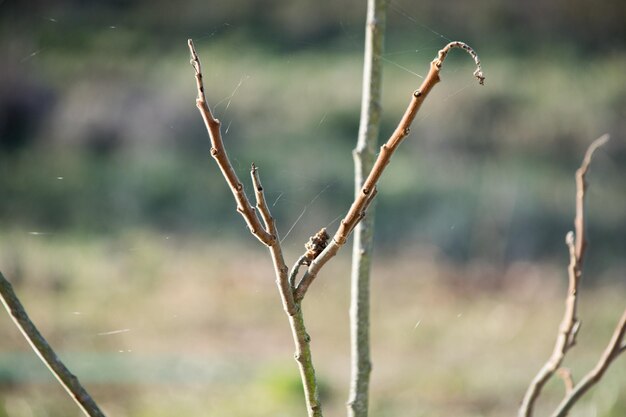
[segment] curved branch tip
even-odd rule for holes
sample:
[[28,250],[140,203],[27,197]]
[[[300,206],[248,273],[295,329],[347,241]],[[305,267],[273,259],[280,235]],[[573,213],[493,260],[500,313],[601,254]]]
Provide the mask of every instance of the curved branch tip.
[[476,52],[470,46],[463,42],[459,41],[454,41],[449,43],[442,49],[438,52],[438,56],[435,61],[436,65],[440,68],[450,50],[454,48],[459,48],[465,50],[473,59],[477,67],[473,74],[478,81],[480,85],[484,85],[485,79],[484,73],[482,71],[480,60]]
[[610,137],[609,133],[606,133],[594,140],[588,148],[583,159],[583,163],[581,164],[581,168],[582,172],[586,172],[593,156],[596,150],[604,145],[609,141]]

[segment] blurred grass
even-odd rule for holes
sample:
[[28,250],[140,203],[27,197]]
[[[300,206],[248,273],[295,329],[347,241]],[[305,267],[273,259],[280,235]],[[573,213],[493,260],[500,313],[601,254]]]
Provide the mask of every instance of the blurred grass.
[[[195,240],[184,236],[138,231],[114,238],[89,239],[52,235],[27,235],[18,231],[6,233],[0,243],[0,264],[41,330],[112,416],[226,415],[294,415],[303,413],[297,370],[292,358],[292,343],[271,274],[271,265],[262,248],[242,249],[236,242]],[[374,415],[399,416],[412,409],[417,415],[497,416],[514,414],[526,385],[550,353],[562,311],[566,274],[565,265],[517,263],[499,267],[475,262],[463,268],[440,262],[430,247],[412,247],[396,254],[378,254],[373,277],[373,346],[374,362],[372,409]],[[349,363],[347,302],[349,289],[347,256],[341,256],[320,278],[304,304],[328,414],[343,413]],[[0,327],[3,346],[0,356],[1,414],[14,417],[33,415],[77,415],[65,395],[34,357],[5,314]],[[577,344],[567,362],[578,379],[596,362],[622,309],[625,290],[622,282],[582,290],[580,314],[584,324]],[[573,416],[623,416],[626,366],[620,358],[606,375],[606,379],[583,400]],[[541,409],[546,410],[563,393],[560,380],[549,385]]]
[[[613,142],[599,154],[592,168],[590,196],[590,227],[604,261],[590,268],[623,268],[625,213],[626,196],[619,191],[626,176],[623,139],[626,92],[622,75],[626,54],[618,51],[603,57],[583,55],[564,45],[548,45],[524,53],[478,44],[488,78],[486,88],[480,88],[471,77],[471,62],[462,54],[452,54],[442,74],[443,81],[426,104],[410,136],[381,182],[379,242],[386,246],[408,242],[437,245],[454,261],[463,262],[472,257],[492,258],[495,254],[471,242],[484,241],[479,234],[489,233],[491,241],[505,242],[497,255],[502,260],[547,259],[562,255],[562,237],[570,227],[573,210],[573,174],[590,140],[605,132],[613,133]],[[26,147],[20,151],[0,154],[0,195],[7,203],[0,207],[0,227],[20,226],[28,230],[85,234],[122,233],[126,228],[145,227],[181,233],[241,236],[245,234],[217,170],[208,159],[208,141],[192,100],[195,94],[183,38],[177,47],[145,48],[145,34],[121,27],[95,29],[80,37],[85,44],[74,49],[53,38],[29,61],[26,79],[44,79],[56,98]],[[357,129],[360,92],[360,43],[348,37],[335,44],[284,51],[251,41],[243,31],[231,31],[225,36],[198,39],[209,96],[217,116],[222,119],[233,164],[246,183],[248,166],[253,160],[259,167],[283,235],[305,209],[307,213],[291,234],[299,242],[343,213],[351,195],[351,153]],[[389,44],[385,71],[383,138],[391,132],[410,96],[421,80],[416,74],[424,73],[442,40],[412,35]]]

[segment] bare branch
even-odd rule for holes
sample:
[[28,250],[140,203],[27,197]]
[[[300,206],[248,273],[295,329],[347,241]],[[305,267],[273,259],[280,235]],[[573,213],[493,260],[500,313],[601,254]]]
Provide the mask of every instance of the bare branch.
[[432,89],[440,80],[439,74],[443,62],[450,49],[457,47],[468,51],[477,64],[477,69],[474,74],[483,85],[484,76],[480,67],[480,62],[474,50],[462,42],[452,42],[439,51],[438,56],[431,62],[430,69],[420,88],[413,93],[411,100],[404,114],[394,132],[385,144],[381,148],[373,167],[348,212],[341,222],[339,227],[333,238],[325,250],[312,262],[297,288],[295,294],[296,301],[302,300],[309,287],[316,277],[320,270],[338,251],[345,243],[349,235],[364,215],[365,209],[371,202],[370,194],[375,193],[376,185],[394,153],[400,144],[410,132],[410,127],[420,107]]
[[585,232],[584,204],[586,187],[585,178],[594,151],[608,141],[608,136],[604,135],[596,140],[589,146],[581,165],[576,174],[576,214],[574,224],[576,232],[569,232],[566,236],[566,243],[569,249],[570,261],[568,268],[568,291],[565,304],[565,312],[558,331],[556,342],[550,357],[534,378],[526,391],[518,413],[518,417],[532,417],[535,403],[539,396],[544,385],[554,374],[561,365],[567,353],[576,343],[576,336],[580,327],[580,322],[577,317],[578,292],[582,273],[582,263],[586,247]]
[[576,246],[576,256],[580,268],[582,268],[584,253],[586,245],[584,218],[585,216],[585,193],[587,188],[586,177],[594,152],[600,147],[604,145],[609,139],[609,135],[605,134],[598,138],[588,147],[580,167],[576,173],[576,185],[577,189],[576,200],[576,215],[575,219],[576,237],[575,248]]
[[254,163],[251,165],[251,176],[256,199],[256,207],[262,218],[265,226],[265,230],[272,235],[273,239],[277,240],[275,221],[271,214],[265,198],[264,191],[260,181],[258,170]]
[[201,114],[210,137],[212,146],[211,150],[211,154],[217,163],[237,203],[237,210],[244,218],[252,234],[258,238],[261,242],[268,246],[272,245],[275,237],[263,228],[259,220],[244,191],[244,188],[233,168],[226,151],[221,134],[220,124],[219,120],[214,117],[206,101],[201,64],[191,39],[188,39],[188,46],[191,54],[191,58],[190,62],[194,69],[198,95],[196,101],[196,105]]
[[552,417],[565,417],[576,402],[592,387],[598,383],[610,365],[624,350],[624,346],[622,346],[626,332],[626,310],[625,310],[612,335],[610,342],[596,365],[565,397],[552,415]]
[[[376,194],[376,187],[369,193],[368,200],[361,211],[360,219],[352,230],[354,234],[352,255],[350,311],[351,371],[349,395],[346,404],[348,417],[367,417],[369,409],[369,389],[372,364],[370,349],[370,273],[372,260],[374,225],[375,216],[370,206]],[[354,169],[355,199],[357,198],[365,181],[375,162],[382,115],[382,98],[384,41],[388,0],[367,0],[367,18],[366,23],[360,122],[356,147],[353,151]],[[370,216],[364,215],[369,210]]]
[[241,213],[253,234],[269,248],[275,271],[276,281],[284,311],[288,316],[296,350],[294,355],[299,367],[305,395],[305,400],[309,417],[322,417],[321,404],[319,398],[319,391],[316,381],[310,346],[310,338],[306,331],[302,312],[299,305],[295,302],[292,287],[289,282],[288,269],[285,262],[276,226],[266,201],[257,168],[253,164],[251,170],[251,176],[256,198],[257,208],[266,227],[262,227],[261,223],[244,192],[243,187],[230,163],[222,140],[219,121],[213,117],[207,103],[204,90],[200,60],[190,39],[188,44],[191,55],[191,64],[194,68],[198,95],[196,103],[206,125],[212,144],[211,153],[221,170],[223,175],[233,194],[238,205],[237,210]]
[[12,286],[0,271],[0,297],[4,306],[16,325],[37,355],[44,363],[85,415],[93,417],[104,417],[105,414],[101,411],[93,399],[81,384],[76,376],[72,374],[69,370],[58,357],[55,352],[30,319],[23,306],[13,290]]

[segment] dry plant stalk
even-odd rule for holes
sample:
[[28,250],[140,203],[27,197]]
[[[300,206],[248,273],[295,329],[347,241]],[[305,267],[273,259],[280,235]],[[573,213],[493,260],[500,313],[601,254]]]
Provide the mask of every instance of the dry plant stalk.
[[566,237],[566,243],[569,249],[570,259],[568,270],[568,292],[565,304],[565,312],[559,328],[556,342],[551,356],[531,382],[526,392],[518,413],[518,417],[532,417],[535,404],[541,393],[542,388],[555,373],[562,377],[565,383],[566,391],[564,398],[551,417],[565,417],[576,401],[582,397],[586,391],[598,382],[606,370],[616,357],[625,350],[624,335],[626,331],[626,309],[615,329],[608,346],[594,369],[587,374],[579,383],[575,385],[570,371],[560,367],[567,353],[576,343],[576,339],[581,323],[577,316],[578,295],[581,280],[584,257],[587,245],[585,230],[585,195],[587,187],[586,177],[594,152],[608,141],[608,135],[603,135],[590,145],[576,174],[576,212],[574,224],[575,232],[570,231]]
[[[349,235],[363,218],[368,207],[377,193],[376,185],[393,154],[410,130],[410,126],[427,95],[440,80],[439,73],[446,56],[452,48],[461,48],[468,52],[475,61],[477,68],[474,74],[482,85],[484,81],[479,59],[471,47],[462,42],[451,42],[438,52],[438,56],[431,64],[429,72],[419,89],[414,92],[408,107],[398,126],[386,144],[382,146],[379,154],[361,190],[331,241],[327,243],[328,237],[325,231],[320,231],[317,238],[295,264],[291,272],[286,265],[276,227],[265,199],[257,168],[252,164],[251,174],[257,205],[257,211],[252,207],[236,174],[229,160],[220,131],[220,122],[213,115],[208,105],[205,94],[201,64],[192,40],[188,39],[188,45],[191,56],[191,64],[194,69],[198,95],[196,101],[196,105],[203,119],[211,141],[211,154],[219,167],[237,203],[237,210],[244,218],[252,234],[269,248],[274,265],[276,280],[283,306],[289,320],[296,349],[295,358],[298,363],[305,394],[305,400],[309,417],[322,417],[322,412],[310,348],[310,337],[307,333],[301,308],[301,302],[307,290],[321,269],[338,251],[345,243]],[[296,285],[297,272],[302,265],[308,267],[299,283]],[[256,212],[260,212],[263,226]]]
[[81,384],[76,376],[72,374],[69,370],[57,356],[55,352],[30,319],[23,306],[13,290],[12,286],[0,271],[0,297],[4,306],[16,325],[37,355],[44,363],[85,415],[93,417],[104,417],[105,415],[99,408],[93,399]]
[[[237,210],[244,218],[252,234],[269,248],[273,262],[277,284],[281,298],[283,308],[288,316],[296,349],[295,358],[298,364],[304,388],[308,415],[318,417],[322,416],[321,406],[310,349],[310,338],[306,330],[300,305],[295,302],[292,287],[289,281],[288,268],[285,262],[275,223],[267,204],[257,168],[253,163],[251,170],[251,175],[256,201],[256,210],[252,207],[236,174],[230,162],[221,136],[220,123],[213,115],[206,100],[203,83],[201,65],[193,44],[190,38],[188,45],[191,55],[191,63],[194,69],[198,94],[196,104],[206,125],[212,145],[211,152],[237,202]],[[263,226],[257,216],[257,210],[263,221]]]
[[363,218],[369,205],[377,193],[376,185],[386,167],[389,163],[393,154],[403,140],[410,132],[410,127],[420,107],[432,89],[440,80],[439,73],[445,58],[451,49],[460,48],[468,52],[475,61],[477,68],[473,74],[482,86],[485,80],[477,54],[467,44],[457,41],[450,43],[438,52],[438,57],[431,62],[430,69],[420,88],[413,93],[411,100],[404,114],[395,130],[386,143],[381,146],[380,151],[372,169],[361,188],[361,192],[355,199],[327,248],[312,262],[296,289],[294,298],[298,301],[302,300],[306,292],[323,266],[336,255],[338,251],[345,243],[348,237],[355,227]]
[[[351,371],[350,384],[347,406],[348,417],[367,417],[369,406],[369,388],[372,365],[370,350],[370,281],[373,247],[374,225],[374,206],[370,206],[369,214],[355,227],[353,241],[351,277],[350,316]],[[361,112],[357,143],[353,152],[355,195],[359,193],[367,175],[372,169],[375,159],[382,115],[382,83],[384,43],[386,20],[387,0],[367,0],[367,16],[366,20]]]

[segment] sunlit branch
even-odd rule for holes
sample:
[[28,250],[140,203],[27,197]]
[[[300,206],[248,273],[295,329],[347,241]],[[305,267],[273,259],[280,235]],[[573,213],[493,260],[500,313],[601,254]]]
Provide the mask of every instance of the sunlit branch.
[[104,414],[76,377],[70,371],[58,357],[56,353],[39,331],[26,312],[8,280],[7,280],[0,271],[0,297],[4,306],[16,325],[37,355],[47,367],[75,402],[85,415],[93,417],[104,417]]

